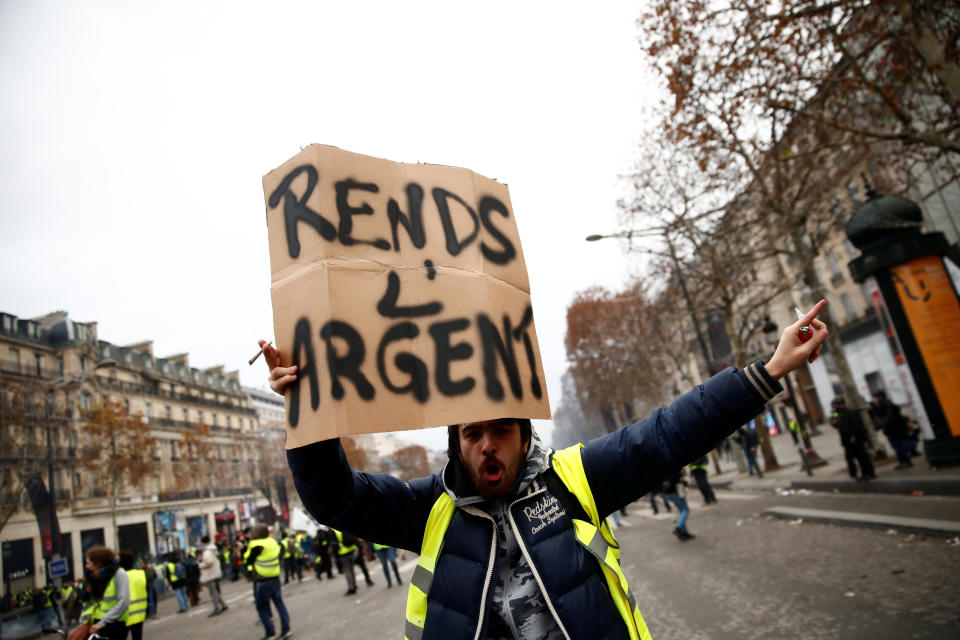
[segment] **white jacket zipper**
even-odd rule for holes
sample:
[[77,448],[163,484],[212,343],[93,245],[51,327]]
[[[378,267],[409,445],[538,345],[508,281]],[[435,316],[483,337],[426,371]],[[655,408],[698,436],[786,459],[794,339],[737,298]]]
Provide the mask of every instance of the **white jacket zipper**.
[[498,535],[496,522],[493,517],[481,510],[471,506],[467,506],[462,508],[469,513],[483,517],[491,521],[492,529],[492,538],[488,565],[481,598],[480,607],[480,617],[477,624],[475,633],[474,640],[479,640],[482,629],[483,619],[485,614],[486,602],[489,589],[491,585],[492,576],[496,557],[496,550],[498,539]]
[[512,530],[523,555],[529,565],[547,606],[563,635],[566,640],[570,640],[570,637],[563,625],[552,603],[541,578],[524,543],[514,519],[512,515],[512,507],[519,502],[540,494],[546,492],[546,488],[544,487],[532,493],[527,494],[510,504],[507,513]]

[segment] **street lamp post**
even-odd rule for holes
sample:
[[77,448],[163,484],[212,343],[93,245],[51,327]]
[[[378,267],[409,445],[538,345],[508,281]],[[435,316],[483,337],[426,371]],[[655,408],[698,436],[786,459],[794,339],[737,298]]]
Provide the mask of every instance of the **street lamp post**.
[[711,358],[706,341],[702,333],[686,283],[675,249],[667,229],[657,230],[652,229],[647,231],[630,230],[607,235],[599,234],[592,234],[586,237],[586,241],[596,241],[607,238],[625,238],[629,240],[634,237],[653,237],[662,236],[665,240],[669,250],[669,254],[674,267],[683,297],[692,321],[699,345],[708,371],[713,374]]
[[[812,468],[826,465],[827,463],[814,449],[809,434],[809,415],[799,411],[796,401],[796,396],[789,373],[783,376],[787,391],[787,401],[800,425],[800,433],[802,444],[799,448],[802,466],[808,475],[813,475]],[[779,340],[777,325],[767,316],[762,330],[766,344],[774,350]]]

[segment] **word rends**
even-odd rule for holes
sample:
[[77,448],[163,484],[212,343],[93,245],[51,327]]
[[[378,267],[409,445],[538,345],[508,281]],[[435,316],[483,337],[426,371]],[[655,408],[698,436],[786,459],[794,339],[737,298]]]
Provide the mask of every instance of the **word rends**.
[[[297,258],[300,253],[298,222],[306,223],[327,241],[338,241],[345,246],[364,244],[386,251],[400,251],[400,227],[414,248],[422,249],[427,243],[427,228],[424,224],[423,205],[425,190],[419,183],[411,182],[405,186],[407,211],[402,210],[396,199],[390,197],[385,211],[392,235],[392,243],[383,237],[361,239],[353,236],[353,217],[360,215],[374,215],[375,211],[368,203],[358,198],[364,193],[379,193],[380,187],[374,182],[359,182],[351,178],[334,183],[338,221],[336,226],[320,212],[312,210],[307,204],[317,185],[319,177],[317,169],[309,164],[303,164],[290,171],[271,194],[267,203],[271,209],[278,207],[282,199],[288,252],[291,258]],[[474,210],[462,197],[440,187],[430,190],[443,230],[446,251],[455,257],[477,239],[481,225],[497,246],[491,246],[484,242],[480,242],[480,249],[485,259],[495,264],[506,265],[517,256],[517,251],[510,239],[495,225],[494,212],[505,219],[511,216],[506,205],[494,196],[483,196]],[[471,231],[459,236],[454,225],[454,210],[462,211],[457,218],[467,220]],[[292,189],[292,182],[302,174],[306,175],[307,187],[299,197]],[[456,203],[459,207],[451,207],[451,202]]]
[[[470,393],[478,385],[474,376],[452,379],[451,368],[453,362],[471,360],[478,346],[482,358],[483,390],[489,399],[500,402],[507,396],[499,374],[501,364],[507,376],[510,393],[517,399],[522,399],[524,390],[514,344],[522,341],[528,369],[531,373],[530,392],[536,398],[542,397],[542,386],[537,374],[534,348],[530,333],[533,319],[532,308],[528,303],[516,327],[507,313],[503,315],[500,328],[487,313],[477,313],[474,318],[462,317],[431,322],[426,330],[433,347],[433,385],[441,396],[454,397]],[[309,318],[302,315],[295,324],[291,364],[298,366],[298,378],[290,387],[288,421],[292,428],[299,423],[301,385],[307,384],[311,408],[314,412],[319,408],[321,367],[325,363],[331,396],[338,401],[347,393],[341,380],[349,381],[363,401],[374,401],[376,389],[362,368],[366,359],[367,349],[363,336],[350,323],[340,320],[329,320],[315,333]],[[421,339],[421,328],[409,318],[423,318],[442,314],[443,304],[437,301],[415,306],[398,306],[399,278],[393,271],[388,276],[387,290],[376,306],[381,316],[398,320],[385,331],[378,341],[375,356],[377,376],[384,389],[396,395],[408,394],[423,405],[431,396],[430,369],[423,359],[408,351],[397,352],[392,361],[396,371],[387,371],[388,349],[396,343]],[[318,335],[327,351],[324,363],[318,361],[314,340]],[[472,341],[467,341],[468,332],[473,326]],[[397,381],[396,370],[403,374],[403,380]],[[338,353],[337,343],[347,348]]]

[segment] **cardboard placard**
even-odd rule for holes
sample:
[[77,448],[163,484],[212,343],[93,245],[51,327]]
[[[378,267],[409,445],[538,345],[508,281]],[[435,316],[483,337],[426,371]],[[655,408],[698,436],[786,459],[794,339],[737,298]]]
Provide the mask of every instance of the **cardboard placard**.
[[298,365],[299,377],[286,391],[288,449],[337,436],[423,428],[502,417],[550,418],[549,404],[533,319],[529,287],[519,236],[506,186],[462,168],[437,165],[398,163],[313,144],[263,178],[271,261],[275,335],[283,366]]

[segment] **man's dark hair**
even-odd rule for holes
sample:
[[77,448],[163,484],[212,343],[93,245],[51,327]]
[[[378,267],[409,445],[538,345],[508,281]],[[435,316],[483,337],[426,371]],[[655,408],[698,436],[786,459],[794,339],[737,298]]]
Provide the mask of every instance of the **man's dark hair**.
[[210,539],[209,535],[204,535],[203,537],[202,535],[201,542],[204,544],[208,544],[210,543]]
[[[448,426],[448,447],[446,451],[448,458],[453,459],[461,459],[461,453],[459,441],[459,429],[461,425],[456,424]],[[522,445],[528,445],[532,437],[532,422],[528,419],[505,418],[505,420],[513,421],[519,424],[521,440]]]
[[118,555],[119,557],[119,563],[120,567],[126,571],[134,569],[135,563],[134,555],[131,551],[125,550],[121,550]]

